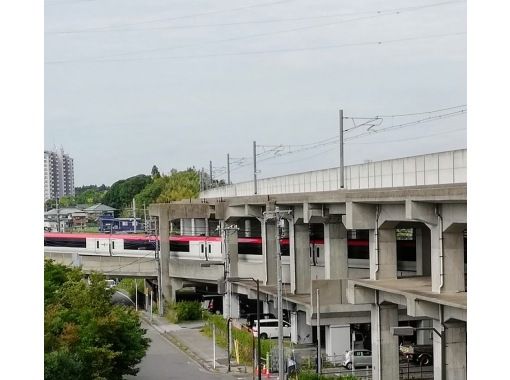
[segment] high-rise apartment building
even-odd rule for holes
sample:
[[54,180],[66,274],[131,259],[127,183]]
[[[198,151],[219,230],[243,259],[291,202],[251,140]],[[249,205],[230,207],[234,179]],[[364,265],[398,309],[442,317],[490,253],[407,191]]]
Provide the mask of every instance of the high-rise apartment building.
[[44,200],[60,198],[64,196],[74,196],[75,192],[74,185],[74,172],[73,159],[68,154],[64,154],[62,147],[59,152],[55,151],[44,151]]

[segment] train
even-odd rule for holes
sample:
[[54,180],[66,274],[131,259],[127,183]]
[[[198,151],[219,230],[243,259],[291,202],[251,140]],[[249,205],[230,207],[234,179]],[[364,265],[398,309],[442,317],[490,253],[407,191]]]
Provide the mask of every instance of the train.
[[[151,255],[155,250],[157,237],[138,234],[70,233],[44,232],[44,249],[54,252],[76,252],[84,255],[123,256],[141,257]],[[189,236],[173,235],[169,237],[170,253],[171,258],[212,261],[223,260],[222,238],[217,236]],[[369,265],[369,248],[368,235],[348,239],[348,258],[349,268],[367,269]],[[238,249],[239,261],[254,262],[262,262],[262,237],[238,237]],[[397,270],[409,272],[415,271],[416,251],[415,240],[397,240]],[[311,267],[324,267],[324,237],[310,236],[309,258]],[[280,244],[283,264],[289,264],[289,238],[282,238]]]

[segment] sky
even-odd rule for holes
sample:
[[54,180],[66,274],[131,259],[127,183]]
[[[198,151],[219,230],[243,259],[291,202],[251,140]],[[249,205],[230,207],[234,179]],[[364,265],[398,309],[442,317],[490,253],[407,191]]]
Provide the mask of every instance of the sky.
[[257,144],[258,178],[339,166],[339,108],[344,111],[345,165],[457,149],[466,147],[466,1],[417,0],[413,1],[281,0],[192,0],[45,0],[45,149],[62,148],[74,158],[75,185],[107,184],[138,174],[149,174],[154,164],[165,174],[173,168],[182,170],[192,166],[208,170],[212,160],[214,178],[226,179],[227,153],[231,156],[231,181],[236,182],[251,180],[253,141]]

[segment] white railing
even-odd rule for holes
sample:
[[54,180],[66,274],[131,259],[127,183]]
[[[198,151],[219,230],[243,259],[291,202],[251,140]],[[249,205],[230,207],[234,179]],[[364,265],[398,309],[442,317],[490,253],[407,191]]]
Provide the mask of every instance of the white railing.
[[[365,189],[463,183],[467,183],[467,149],[451,151],[379,161],[347,166],[344,169],[344,189]],[[257,180],[257,194],[280,194],[310,192],[332,191],[340,189],[339,176],[340,168],[332,168]],[[200,198],[212,198],[242,196],[249,196],[254,194],[253,180],[207,190],[200,193]]]

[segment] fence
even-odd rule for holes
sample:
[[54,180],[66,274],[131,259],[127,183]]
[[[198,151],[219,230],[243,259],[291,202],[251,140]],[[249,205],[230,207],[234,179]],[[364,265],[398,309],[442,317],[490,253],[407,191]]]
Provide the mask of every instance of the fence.
[[[462,183],[467,182],[467,149],[457,150],[395,159],[372,162],[344,167],[344,189],[360,189],[383,188]],[[340,168],[334,168],[326,169],[257,180],[257,194],[278,194],[311,192],[332,191],[340,189]],[[200,193],[200,198],[213,198],[239,196],[249,196],[254,194],[254,186],[252,181],[229,185],[207,190]]]

